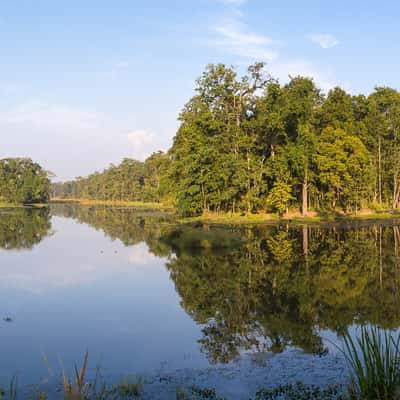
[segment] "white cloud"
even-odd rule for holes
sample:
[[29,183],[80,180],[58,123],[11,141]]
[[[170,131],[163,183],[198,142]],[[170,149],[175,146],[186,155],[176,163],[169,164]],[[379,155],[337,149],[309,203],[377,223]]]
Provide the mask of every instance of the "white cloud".
[[310,40],[314,43],[320,46],[321,48],[326,49],[331,48],[339,44],[339,41],[331,34],[312,34],[314,35],[310,35]]
[[138,267],[145,266],[157,265],[157,261],[159,261],[159,257],[156,256],[150,252],[147,246],[143,243],[139,243],[131,248],[130,252],[128,256],[129,263],[133,265]]
[[276,50],[271,48],[278,43],[269,37],[251,32],[247,28],[246,26],[236,19],[232,18],[224,21],[220,24],[212,28],[212,31],[216,33],[217,37],[209,43],[210,44],[234,55],[247,58],[270,62],[278,58],[279,54]]
[[[241,65],[250,61],[263,61],[267,62],[268,73],[284,82],[288,80],[289,76],[295,76],[299,75],[313,78],[317,85],[324,91],[328,91],[338,84],[332,72],[317,66],[313,63],[305,59],[299,58],[293,59],[284,55],[284,43],[266,35],[254,32],[251,27],[243,22],[244,15],[240,6],[245,2],[240,0],[218,0],[223,3],[234,7],[226,7],[225,17],[217,26],[213,26],[211,29],[214,34],[214,38],[207,43],[227,53],[239,57],[235,64]],[[337,39],[332,35],[328,34],[317,34],[310,37],[314,42],[324,48],[333,47],[339,43]]]
[[160,149],[160,144],[152,133],[144,129],[139,129],[128,133],[127,138],[130,143],[132,147],[132,156],[136,159],[143,161],[152,153]]
[[326,92],[338,85],[332,73],[328,72],[321,73],[312,63],[305,60],[298,59],[300,60],[293,60],[281,61],[274,63],[269,66],[269,72],[280,80],[283,81],[287,81],[288,77],[291,76],[293,77],[298,75],[307,77],[312,78],[319,88]]
[[[86,285],[90,286],[96,282],[135,278],[135,267],[154,267],[163,268],[166,260],[151,253],[146,244],[142,242],[130,247],[126,247],[119,241],[112,242],[101,233],[88,226],[79,224],[69,219],[66,223],[77,228],[73,230],[60,231],[51,237],[47,238],[32,250],[29,258],[26,251],[5,251],[1,253],[0,272],[0,288],[4,287],[23,290],[37,294],[43,294],[50,290],[67,288]],[[69,253],[70,257],[60,260],[54,248],[59,248],[69,242],[69,234],[78,235],[73,239],[80,241],[88,237],[93,238],[89,246]],[[41,262],[44,253],[47,258],[48,262]],[[99,252],[100,247],[104,253]]]

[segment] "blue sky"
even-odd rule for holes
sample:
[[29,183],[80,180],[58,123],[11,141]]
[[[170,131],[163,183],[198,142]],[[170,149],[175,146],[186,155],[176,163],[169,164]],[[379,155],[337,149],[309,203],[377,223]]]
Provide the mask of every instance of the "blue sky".
[[400,3],[393,1],[338,1],[200,0],[195,1],[141,0],[3,0],[0,5],[0,157],[15,156],[30,156],[63,180],[106,168],[110,162],[117,163],[124,157],[144,158],[154,150],[168,148],[177,126],[177,117],[181,108],[193,93],[194,81],[209,63],[221,62],[235,65],[240,72],[253,61],[266,61],[271,74],[285,82],[289,74],[312,76],[325,91],[338,84],[354,93],[369,93],[376,84],[400,88],[399,59],[400,30],[397,21],[400,15]]

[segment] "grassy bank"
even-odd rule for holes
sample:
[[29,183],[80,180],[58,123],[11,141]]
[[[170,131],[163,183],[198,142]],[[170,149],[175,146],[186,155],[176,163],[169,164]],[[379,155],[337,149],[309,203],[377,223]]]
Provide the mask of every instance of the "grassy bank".
[[179,222],[184,223],[189,223],[200,222],[212,224],[230,224],[234,225],[239,224],[258,224],[279,222],[280,221],[292,223],[319,223],[352,220],[379,220],[400,218],[400,212],[392,212],[388,211],[382,212],[377,212],[370,210],[363,210],[357,213],[344,213],[340,212],[336,213],[319,213],[313,212],[305,216],[298,212],[290,212],[281,216],[270,213],[247,214],[233,213],[209,213],[194,217],[183,218],[179,219]]
[[65,204],[68,203],[75,204],[79,204],[85,206],[97,205],[112,206],[132,207],[144,209],[154,209],[169,210],[173,210],[172,206],[166,204],[154,202],[122,201],[98,200],[87,199],[73,198],[66,199],[62,198],[53,198],[49,203],[61,203]]
[[[307,216],[303,216],[299,211],[291,211],[281,216],[273,213],[252,213],[248,214],[240,213],[219,213],[209,212],[195,217],[179,218],[177,222],[185,224],[199,222],[220,225],[233,225],[260,224],[281,222],[296,223],[302,224],[307,223],[320,223],[357,220],[384,220],[400,218],[400,211],[391,211],[387,210],[378,212],[374,210],[365,209],[355,213],[347,213],[340,211],[335,213],[325,212],[309,212]],[[108,206],[131,207],[144,210],[166,210],[172,212],[176,211],[172,205],[163,203],[151,202],[142,202],[99,200],[72,198],[53,198],[50,203],[79,204],[83,206]]]
[[8,203],[4,202],[0,202],[0,209],[3,208],[43,208],[48,207],[48,204],[42,203],[26,204]]

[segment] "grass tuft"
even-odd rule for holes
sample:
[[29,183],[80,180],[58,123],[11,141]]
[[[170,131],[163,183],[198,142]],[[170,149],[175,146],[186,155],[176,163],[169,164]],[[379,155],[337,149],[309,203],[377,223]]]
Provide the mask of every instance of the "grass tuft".
[[343,353],[350,367],[351,373],[351,383],[349,389],[349,394],[351,399],[367,400],[394,400],[400,398],[400,334],[395,338],[392,332],[374,327],[362,327],[360,336],[354,339],[347,333],[344,337],[344,344]]
[[68,376],[63,369],[63,384],[65,399],[68,400],[82,400],[87,399],[88,389],[89,391],[90,386],[85,382],[85,378],[88,364],[88,353],[86,350],[84,357],[82,366],[79,370],[75,363],[74,370],[75,374],[74,381]]

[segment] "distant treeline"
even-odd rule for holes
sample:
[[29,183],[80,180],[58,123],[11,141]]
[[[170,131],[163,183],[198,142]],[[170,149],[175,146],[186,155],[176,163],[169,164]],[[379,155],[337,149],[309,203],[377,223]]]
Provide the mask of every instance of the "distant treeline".
[[53,189],[52,193],[53,197],[70,199],[75,198],[80,198],[111,201],[129,201],[152,202],[159,202],[166,199],[171,189],[164,186],[166,182],[165,178],[170,166],[170,157],[166,154],[162,152],[158,152],[149,157],[144,163],[133,159],[124,159],[119,166],[111,165],[101,173],[96,172],[85,178],[79,177],[75,180],[62,183],[53,183]]
[[47,203],[50,197],[51,184],[48,176],[48,172],[43,169],[40,165],[27,158],[6,158],[0,160],[0,200],[9,203]]
[[356,211],[361,208],[398,208],[400,200],[400,93],[392,88],[378,87],[368,96],[350,94],[337,86],[325,96],[310,78],[292,77],[285,86],[264,72],[264,64],[258,63],[249,67],[246,76],[239,77],[233,68],[222,65],[210,65],[196,82],[195,94],[184,107],[179,117],[180,125],[168,154],[156,153],[143,163],[126,159],[118,166],[112,166],[103,172],[54,186],[54,195],[60,197],[83,197],[108,200],[173,201],[181,215],[194,215],[209,211],[240,212],[274,211],[282,214],[289,208],[301,209],[305,215],[311,209],[319,211]]

